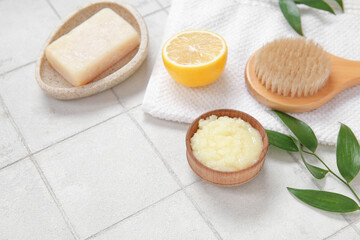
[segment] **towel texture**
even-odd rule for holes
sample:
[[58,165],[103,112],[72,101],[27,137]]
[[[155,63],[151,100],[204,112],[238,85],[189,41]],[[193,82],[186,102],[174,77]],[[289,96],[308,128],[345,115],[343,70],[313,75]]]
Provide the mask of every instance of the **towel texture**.
[[[169,120],[189,123],[202,113],[219,108],[231,108],[249,113],[260,121],[265,128],[280,131],[286,133],[286,129],[276,117],[250,95],[245,84],[244,71],[246,63],[251,54],[267,42],[280,37],[294,37],[298,36],[291,28],[284,18],[278,5],[278,1],[254,0],[174,0],[169,14],[168,21],[164,36],[164,41],[179,31],[190,29],[203,29],[213,31],[224,37],[228,46],[228,60],[223,75],[213,83],[207,86],[198,88],[188,88],[176,83],[168,74],[162,63],[161,54],[158,55],[146,92],[143,104],[143,110],[156,117]],[[327,51],[338,56],[354,60],[360,60],[360,1],[345,1],[345,13],[340,13],[336,16],[323,11],[301,7],[302,23],[304,34],[318,43]],[[292,115],[306,122],[312,127],[320,142],[324,144],[332,145],[336,143],[340,122],[347,124],[354,132],[360,138],[360,86],[356,86],[341,93],[325,105],[314,111]]]

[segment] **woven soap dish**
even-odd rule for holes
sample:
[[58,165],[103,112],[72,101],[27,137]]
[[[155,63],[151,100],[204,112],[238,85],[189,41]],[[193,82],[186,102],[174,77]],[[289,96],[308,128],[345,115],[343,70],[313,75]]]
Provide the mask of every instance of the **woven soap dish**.
[[[120,83],[132,75],[140,66],[147,56],[148,50],[148,33],[146,25],[142,17],[136,9],[127,4],[121,4],[114,1],[109,1],[103,2],[99,1],[88,5],[74,13],[64,20],[60,26],[52,33],[42,48],[39,59],[37,61],[35,73],[36,80],[42,90],[54,98],[65,100],[76,99],[93,95],[108,89]],[[74,28],[92,16],[103,8],[110,8],[132,25],[139,34],[140,38],[140,45],[117,63],[98,76],[92,81],[84,86],[74,87],[69,83],[56,71],[51,67],[45,56],[45,50],[48,45],[63,35],[69,32]]]

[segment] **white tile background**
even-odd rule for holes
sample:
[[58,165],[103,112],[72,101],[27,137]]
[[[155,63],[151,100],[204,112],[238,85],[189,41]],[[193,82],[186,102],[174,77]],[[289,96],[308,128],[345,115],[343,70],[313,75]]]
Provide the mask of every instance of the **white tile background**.
[[[141,67],[131,78],[110,90],[88,98],[72,101],[59,101],[46,96],[38,87],[34,78],[34,63],[41,46],[52,29],[68,14],[88,1],[56,0],[0,0],[0,221],[0,239],[206,239],[360,239],[360,213],[344,215],[327,213],[306,206],[293,198],[286,190],[286,186],[336,191],[352,197],[350,193],[333,178],[329,176],[326,180],[314,181],[304,168],[297,156],[270,147],[265,166],[257,178],[246,184],[232,188],[221,188],[204,183],[191,170],[186,162],[184,138],[188,125],[155,119],[141,111],[141,103],[154,62],[159,50],[171,0],[128,0],[143,16],[148,26],[150,38],[150,51],[147,59]],[[335,149],[321,146],[318,153],[335,169]],[[360,178],[351,183],[360,192]]]

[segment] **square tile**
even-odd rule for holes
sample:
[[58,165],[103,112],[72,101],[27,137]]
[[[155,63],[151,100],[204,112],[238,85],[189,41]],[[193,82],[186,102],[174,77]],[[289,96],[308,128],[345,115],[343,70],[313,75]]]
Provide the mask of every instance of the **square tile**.
[[328,240],[358,240],[360,239],[360,235],[352,228],[354,227],[349,226],[345,228],[325,239]]
[[8,0],[2,0],[0,3],[1,18],[0,25],[1,30],[0,35],[0,73],[2,73],[36,60],[41,48],[47,37],[52,30],[59,21],[54,13],[45,0],[39,1],[17,0],[18,1]]
[[5,103],[24,137],[32,152],[39,150],[56,142],[102,121],[123,111],[112,91],[108,90],[102,93],[82,99],[66,101],[57,100],[46,95],[38,86],[34,78],[34,64],[32,64],[0,77],[0,93]]
[[[75,1],[71,0],[50,0],[51,3],[59,14],[63,18],[67,16],[71,13],[80,8],[93,2],[95,1],[87,0],[79,0]],[[155,0],[124,0],[123,3],[127,3],[131,5],[137,9],[140,13],[140,14],[145,15],[160,9],[160,7],[156,2]]]
[[81,238],[88,237],[168,195],[179,189],[179,187],[136,126],[126,114],[124,114],[99,125],[39,153],[35,157],[52,187],[59,200]]
[[57,207],[34,166],[29,159],[26,159],[0,171],[0,187],[1,191],[0,204],[0,239],[22,240],[25,239],[29,240],[54,239],[74,239],[70,232]]
[[309,189],[316,189],[309,177],[291,157],[286,152],[270,147],[265,163],[264,167],[257,177],[246,184],[231,188],[224,188],[215,186],[202,182],[190,186],[188,192],[202,210],[218,232],[225,239],[323,239],[344,227],[348,224],[341,215],[321,211],[306,205],[294,198],[288,191],[286,187]]
[[127,108],[133,107],[142,103],[145,92],[146,87],[152,71],[157,55],[160,54],[162,38],[167,18],[167,14],[163,11],[162,11],[144,18],[148,27],[149,33],[149,50],[147,58],[142,65],[131,77],[114,88],[114,90],[119,98],[122,104]]
[[101,234],[94,238],[96,240],[119,239],[130,239],[134,240],[153,239],[170,239],[174,240],[179,239],[202,239],[206,240],[217,239],[188,199],[183,192],[179,192],[166,199],[123,221]]
[[153,117],[142,111],[141,107],[139,107],[129,113],[136,119],[136,120],[144,130],[147,135],[161,154],[166,162],[167,162],[178,177],[183,185],[188,185],[199,179],[192,170],[189,165],[186,158],[186,152],[185,139],[187,130],[189,126],[188,124],[179,123],[175,122],[158,119]]
[[27,155],[26,149],[22,143],[19,135],[18,135],[7,114],[4,110],[2,106],[1,99],[0,102],[0,157],[0,169],[5,166]]

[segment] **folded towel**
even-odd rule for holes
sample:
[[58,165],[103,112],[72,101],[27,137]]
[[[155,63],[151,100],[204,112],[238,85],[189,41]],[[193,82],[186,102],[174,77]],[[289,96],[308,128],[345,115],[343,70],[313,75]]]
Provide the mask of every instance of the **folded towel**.
[[[190,29],[203,29],[215,32],[224,37],[228,46],[228,60],[223,75],[213,83],[205,87],[193,88],[185,87],[175,82],[169,75],[164,67],[160,53],[157,59],[146,92],[143,104],[143,110],[158,118],[189,123],[202,113],[219,108],[233,108],[248,113],[260,121],[265,128],[287,133],[286,129],[276,117],[264,106],[256,101],[248,92],[244,77],[244,71],[246,63],[251,54],[267,42],[280,37],[294,37],[298,36],[285,20],[278,5],[278,1],[254,0],[174,0],[169,14],[168,21],[164,36],[164,41],[179,31]],[[327,51],[338,56],[354,60],[360,60],[360,1],[345,1],[345,13],[340,13],[336,16],[323,11],[301,6],[302,23],[304,34],[309,38],[320,44]],[[356,86],[341,93],[325,105],[314,111],[292,115],[308,123],[313,129],[318,138],[320,143],[332,145],[336,143],[340,122],[347,124],[359,138],[360,136],[360,86]]]

